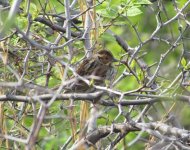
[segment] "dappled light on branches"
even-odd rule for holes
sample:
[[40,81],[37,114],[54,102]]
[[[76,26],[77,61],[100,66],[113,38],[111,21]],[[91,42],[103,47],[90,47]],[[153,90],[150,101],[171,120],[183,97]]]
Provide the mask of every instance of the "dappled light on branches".
[[8,1],[2,0],[0,4],[0,127],[0,149],[89,149],[145,149],[149,150],[158,149],[190,149],[189,119],[190,113],[190,71],[190,0],[185,0],[114,0],[110,1],[102,0],[98,1],[92,0],[65,0],[50,1],[40,0],[28,1],[12,0]]

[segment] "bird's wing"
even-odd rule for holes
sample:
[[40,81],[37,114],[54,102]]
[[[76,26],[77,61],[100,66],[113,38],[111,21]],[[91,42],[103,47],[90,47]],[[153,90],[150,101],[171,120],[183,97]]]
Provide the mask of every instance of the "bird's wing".
[[79,75],[84,76],[88,75],[92,75],[94,70],[98,64],[97,60],[96,62],[93,58],[91,59],[86,59],[81,63],[76,71]]

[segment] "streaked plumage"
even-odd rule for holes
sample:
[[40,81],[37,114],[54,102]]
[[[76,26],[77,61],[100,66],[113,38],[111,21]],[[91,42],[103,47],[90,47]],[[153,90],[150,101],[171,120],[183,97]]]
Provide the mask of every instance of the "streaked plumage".
[[[97,85],[104,85],[104,81],[105,79],[110,80],[112,79],[115,73],[115,70],[113,66],[112,67],[112,63],[116,61],[116,60],[110,52],[106,50],[101,50],[90,59],[85,59],[78,67],[76,71],[78,75],[85,77],[90,80],[94,80],[94,84]],[[78,80],[76,81],[70,85],[69,89],[72,91],[76,92],[80,92],[85,91],[89,89],[89,87],[85,82],[81,80]]]

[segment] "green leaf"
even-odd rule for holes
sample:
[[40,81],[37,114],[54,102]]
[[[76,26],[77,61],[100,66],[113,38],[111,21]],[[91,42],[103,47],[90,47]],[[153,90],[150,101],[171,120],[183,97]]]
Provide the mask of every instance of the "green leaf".
[[22,29],[26,28],[27,26],[27,18],[22,16],[18,16],[16,19],[16,23],[19,28]]
[[130,65],[130,66],[133,70],[136,64],[136,61],[134,59]]
[[134,4],[138,4],[142,5],[147,4],[148,5],[149,4],[153,4],[148,0],[139,0]]
[[181,59],[181,65],[185,68],[187,64],[187,63],[184,57]]
[[127,16],[136,16],[142,13],[142,12],[139,8],[135,7],[132,7],[128,9],[127,12]]
[[34,3],[30,3],[30,12],[36,12],[37,11],[37,7]]
[[26,116],[23,120],[26,127],[31,127],[31,126],[33,122],[33,118],[27,117]]
[[122,0],[111,0],[109,4],[111,5],[109,6],[119,6],[120,5]]
[[18,45],[18,44],[20,37],[13,37],[12,40],[14,46]]
[[31,13],[33,18],[36,18],[37,17],[39,12],[38,11],[37,6],[33,3],[31,3],[30,6],[30,13]]
[[111,19],[116,17],[117,15],[117,13],[115,13],[119,11],[115,11],[110,9],[101,9],[103,10],[99,10],[98,13],[102,16],[106,18],[111,18]]
[[144,76],[142,71],[139,71],[137,75],[139,76],[137,77],[141,80],[139,81],[142,81],[144,80]]

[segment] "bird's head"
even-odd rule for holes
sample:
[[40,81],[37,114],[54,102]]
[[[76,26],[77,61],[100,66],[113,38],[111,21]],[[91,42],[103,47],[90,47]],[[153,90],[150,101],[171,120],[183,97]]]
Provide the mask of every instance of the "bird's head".
[[97,55],[98,57],[98,58],[102,64],[108,65],[114,62],[117,62],[118,60],[114,58],[111,52],[107,50],[102,50],[100,51],[99,51]]

